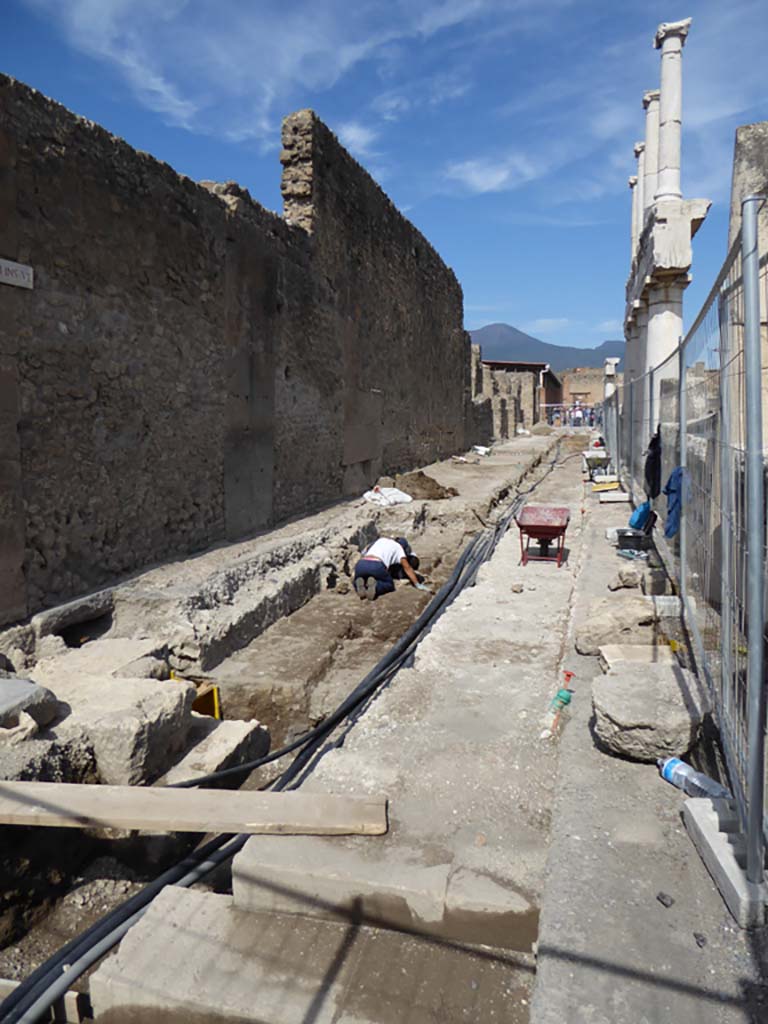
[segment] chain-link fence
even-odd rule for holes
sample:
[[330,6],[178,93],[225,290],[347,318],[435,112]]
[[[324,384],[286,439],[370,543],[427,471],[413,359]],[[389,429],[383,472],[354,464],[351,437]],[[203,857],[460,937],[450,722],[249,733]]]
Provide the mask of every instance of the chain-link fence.
[[[748,877],[754,882],[763,880],[763,834],[766,828],[764,739],[766,682],[762,654],[767,638],[764,614],[768,592],[765,495],[766,444],[762,424],[768,425],[768,381],[760,347],[767,343],[765,327],[768,304],[768,260],[757,261],[756,204],[748,211],[745,204],[744,236],[738,237],[700,313],[680,346],[661,364],[630,381],[606,402],[606,439],[623,482],[636,504],[655,494],[654,474],[664,490],[651,500],[658,517],[657,545],[679,590],[699,672],[709,688],[730,778],[748,846]],[[650,454],[657,442],[662,450],[658,461]]]

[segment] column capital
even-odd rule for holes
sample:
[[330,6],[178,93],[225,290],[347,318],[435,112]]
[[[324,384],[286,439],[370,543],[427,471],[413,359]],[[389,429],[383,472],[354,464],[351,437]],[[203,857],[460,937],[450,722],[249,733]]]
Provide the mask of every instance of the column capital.
[[634,189],[636,187],[638,180],[637,176],[630,176],[628,179],[628,185],[630,189]]
[[684,46],[692,21],[691,17],[680,21],[669,23],[661,23],[658,28],[654,40],[654,47],[660,49],[666,39],[675,38],[680,38],[680,47]]
[[647,110],[651,103],[660,101],[660,89],[646,91],[643,95],[643,107]]
[[636,158],[645,150],[645,142],[639,141],[634,144],[633,151]]

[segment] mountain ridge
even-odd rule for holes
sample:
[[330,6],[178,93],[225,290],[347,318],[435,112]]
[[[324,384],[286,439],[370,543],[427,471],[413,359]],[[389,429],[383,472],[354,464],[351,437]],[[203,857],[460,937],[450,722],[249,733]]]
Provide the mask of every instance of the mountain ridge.
[[534,362],[547,362],[555,372],[578,367],[603,367],[605,358],[618,357],[622,360],[616,369],[622,372],[625,343],[617,339],[606,340],[594,348],[578,348],[574,346],[560,346],[544,342],[510,325],[502,323],[493,323],[469,332],[474,343],[482,345],[482,359]]

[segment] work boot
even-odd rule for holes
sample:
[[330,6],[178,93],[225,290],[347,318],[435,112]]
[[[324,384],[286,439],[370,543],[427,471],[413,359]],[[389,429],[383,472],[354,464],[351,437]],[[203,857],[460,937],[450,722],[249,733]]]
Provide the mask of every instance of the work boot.
[[359,577],[354,580],[354,588],[358,596],[361,600],[365,600],[367,596],[366,582],[363,578]]
[[365,586],[365,594],[369,600],[374,601],[377,595],[376,590],[376,581],[373,577],[369,577],[366,581]]

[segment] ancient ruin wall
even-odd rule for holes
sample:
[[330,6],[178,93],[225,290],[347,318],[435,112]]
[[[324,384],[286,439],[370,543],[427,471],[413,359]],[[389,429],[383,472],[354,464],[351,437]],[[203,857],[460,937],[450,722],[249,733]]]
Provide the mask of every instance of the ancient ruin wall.
[[[402,216],[381,189],[340,145],[334,135],[310,110],[288,116],[283,127],[283,189],[286,219],[311,231],[316,263],[323,268],[322,283],[328,288],[323,310],[334,341],[322,355],[323,365],[312,368],[311,376],[335,377],[343,439],[342,461],[344,493],[355,493],[386,469],[417,465],[458,450],[464,443],[464,421],[457,411],[470,401],[470,339],[463,329],[463,299],[458,281],[426,239]],[[300,451],[300,441],[285,434],[278,452],[278,462],[291,463]]]
[[198,185],[16,81],[0,76],[0,257],[33,267],[33,290],[0,285],[0,622],[9,622],[151,563],[233,538],[358,490],[378,474],[425,462],[462,446],[469,385],[468,346],[462,329],[461,292],[453,274],[316,117],[305,111],[286,123],[302,145],[285,151],[286,221],[262,208],[235,186]]

